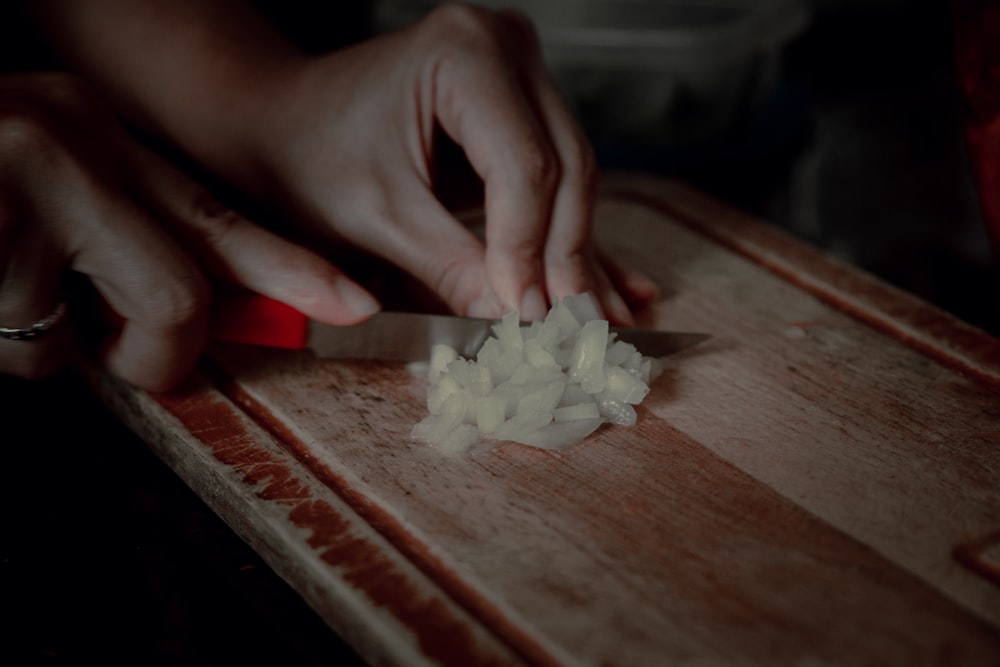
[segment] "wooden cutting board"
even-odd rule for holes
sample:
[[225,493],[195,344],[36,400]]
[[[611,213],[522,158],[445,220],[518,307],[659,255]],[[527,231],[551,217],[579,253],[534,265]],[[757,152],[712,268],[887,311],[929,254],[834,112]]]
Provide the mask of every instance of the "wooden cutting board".
[[315,360],[306,353],[219,346],[188,385],[170,394],[150,395],[96,374],[92,384],[112,409],[303,596],[322,618],[373,664],[430,665],[907,664],[1000,665],[1000,341],[677,182],[636,174],[606,175],[597,210],[597,233],[601,247],[657,280],[663,292],[642,325],[711,333],[711,340],[673,357],[641,407],[635,427],[604,427],[580,444],[556,453],[510,443],[483,443],[465,455],[453,456],[409,437],[410,428],[425,414],[423,381],[399,365]]

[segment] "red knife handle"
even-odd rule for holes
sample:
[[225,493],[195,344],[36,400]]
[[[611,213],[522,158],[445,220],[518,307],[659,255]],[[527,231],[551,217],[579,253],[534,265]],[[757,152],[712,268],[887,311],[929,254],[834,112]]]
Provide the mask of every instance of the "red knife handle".
[[213,316],[210,328],[210,335],[213,340],[291,349],[307,348],[309,331],[308,318],[299,311],[280,301],[256,293],[225,293],[218,296],[213,309]]
[[[309,325],[307,317],[299,311],[284,303],[257,293],[221,291],[216,293],[209,333],[211,340],[289,349],[304,349],[308,344]],[[119,329],[125,324],[122,316],[108,307],[104,319],[109,326]]]

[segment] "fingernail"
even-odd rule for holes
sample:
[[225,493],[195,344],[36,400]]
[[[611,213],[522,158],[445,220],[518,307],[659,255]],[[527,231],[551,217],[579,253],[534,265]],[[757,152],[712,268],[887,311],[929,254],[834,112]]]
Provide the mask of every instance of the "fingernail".
[[520,306],[520,316],[523,321],[533,321],[545,318],[548,309],[548,305],[545,297],[542,291],[536,284],[527,288],[522,295]]
[[486,318],[500,318],[506,311],[492,293],[481,297],[469,305],[466,311],[469,317]]
[[617,326],[632,327],[635,325],[635,320],[631,311],[623,300],[619,298],[614,298],[607,309],[611,312],[608,318]]
[[381,305],[371,294],[349,279],[342,279],[337,281],[335,288],[338,296],[351,311],[359,316],[369,316],[381,310]]
[[633,294],[645,302],[655,300],[659,295],[660,289],[656,282],[644,274],[635,272],[627,276],[626,288]]

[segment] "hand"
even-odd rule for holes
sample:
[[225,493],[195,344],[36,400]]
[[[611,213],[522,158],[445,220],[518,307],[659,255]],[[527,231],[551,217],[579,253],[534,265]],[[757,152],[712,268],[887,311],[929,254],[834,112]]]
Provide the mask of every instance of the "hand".
[[[211,295],[207,274],[285,301],[312,316],[335,324],[357,322],[378,308],[372,298],[318,256],[270,234],[219,205],[193,181],[133,139],[91,92],[73,77],[61,74],[23,74],[0,76],[0,325],[10,328],[25,327],[46,317],[63,297],[64,279],[69,271],[84,276],[125,322],[120,334],[107,341],[99,361],[112,372],[141,387],[157,390],[175,385],[191,367],[205,342]],[[34,341],[0,340],[0,372],[31,378],[44,376],[63,366],[74,354],[72,329],[63,320]]]
[[[628,302],[643,304],[656,295],[650,280],[598,258],[590,234],[596,170],[592,151],[547,74],[532,27],[522,15],[455,5],[439,9],[409,29],[309,61],[259,117],[267,175],[253,185],[256,192],[269,192],[299,219],[310,221],[314,228],[386,258],[421,280],[458,313],[495,317],[517,307],[525,319],[541,318],[553,298],[584,291],[593,293],[608,318],[617,324],[632,324]],[[442,129],[461,147],[484,183],[486,223],[484,245],[447,211],[433,194],[435,133]]]

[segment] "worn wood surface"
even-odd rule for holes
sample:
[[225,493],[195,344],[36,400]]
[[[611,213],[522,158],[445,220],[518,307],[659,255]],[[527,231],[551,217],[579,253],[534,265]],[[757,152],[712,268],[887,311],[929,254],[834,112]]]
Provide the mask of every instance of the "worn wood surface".
[[607,175],[597,212],[598,240],[608,252],[657,279],[664,296],[644,317],[643,325],[709,332],[712,340],[671,358],[631,428],[605,427],[583,442],[557,454],[510,443],[485,443],[458,457],[409,438],[409,428],[425,414],[423,382],[399,365],[315,360],[306,353],[219,346],[198,375],[180,391],[152,396],[99,376],[93,384],[107,403],[311,604],[321,616],[373,664],[440,665],[895,664],[998,665],[1000,653],[1000,342],[683,185],[651,176]]

